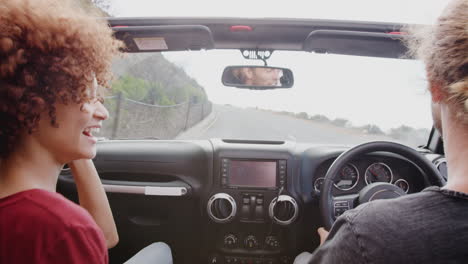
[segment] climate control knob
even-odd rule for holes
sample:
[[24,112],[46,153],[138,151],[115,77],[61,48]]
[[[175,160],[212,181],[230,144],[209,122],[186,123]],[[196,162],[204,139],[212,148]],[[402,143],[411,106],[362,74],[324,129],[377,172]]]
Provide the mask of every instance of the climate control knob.
[[279,241],[276,236],[267,236],[265,239],[265,243],[269,248],[274,249],[280,248],[280,244]]
[[254,249],[258,247],[258,241],[254,235],[248,235],[244,240],[244,246],[248,249]]
[[235,247],[238,241],[238,239],[236,235],[232,234],[228,234],[224,236],[224,238],[223,243],[225,247],[231,248]]

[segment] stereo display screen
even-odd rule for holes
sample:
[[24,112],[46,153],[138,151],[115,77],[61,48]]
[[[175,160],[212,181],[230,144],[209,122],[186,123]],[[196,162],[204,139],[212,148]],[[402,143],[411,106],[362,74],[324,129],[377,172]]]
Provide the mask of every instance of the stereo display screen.
[[233,186],[246,187],[272,188],[276,187],[277,161],[256,161],[234,160],[230,160],[229,172],[229,185]]

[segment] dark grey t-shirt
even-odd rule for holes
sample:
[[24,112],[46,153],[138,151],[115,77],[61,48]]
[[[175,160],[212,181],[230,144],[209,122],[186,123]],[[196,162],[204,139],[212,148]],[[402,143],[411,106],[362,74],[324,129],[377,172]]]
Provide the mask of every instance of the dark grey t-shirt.
[[391,200],[379,200],[368,203],[346,212],[335,222],[325,243],[315,250],[313,254],[303,253],[296,258],[295,263],[468,263],[468,195],[463,193],[441,189],[437,187],[430,187],[419,193]]

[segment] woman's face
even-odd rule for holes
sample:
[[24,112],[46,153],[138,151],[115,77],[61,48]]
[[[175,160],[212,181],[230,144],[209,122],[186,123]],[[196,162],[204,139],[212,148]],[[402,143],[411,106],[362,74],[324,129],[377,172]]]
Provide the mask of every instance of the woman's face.
[[53,127],[47,114],[43,115],[39,122],[37,131],[33,133],[33,137],[54,156],[54,158],[62,164],[79,159],[92,159],[96,154],[96,146],[97,138],[93,136],[101,127],[102,121],[107,119],[109,115],[108,111],[97,97],[97,83],[95,79],[92,86],[89,90],[92,100],[82,104],[71,103],[67,105],[58,103],[56,105],[56,120],[59,127]]

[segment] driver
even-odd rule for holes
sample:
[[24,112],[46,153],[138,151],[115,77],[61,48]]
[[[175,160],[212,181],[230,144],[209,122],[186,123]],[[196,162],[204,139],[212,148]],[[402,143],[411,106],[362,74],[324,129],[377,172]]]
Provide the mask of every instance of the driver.
[[237,69],[233,71],[233,75],[238,79],[239,79],[241,83],[245,85],[258,86],[281,86],[280,77],[281,69],[269,68],[245,67],[243,68]]
[[449,176],[447,184],[443,187],[430,187],[419,193],[405,196],[391,200],[379,200],[363,204],[355,209],[346,212],[336,220],[329,233],[322,228],[318,230],[322,243],[312,254],[305,252],[297,256],[294,263],[467,263],[468,257],[468,161],[468,0],[453,0],[447,7],[439,18],[435,26],[423,32],[415,32],[413,39],[409,41],[410,50],[425,62],[430,91],[432,98],[432,109],[435,126],[443,137],[445,153],[447,159]]

